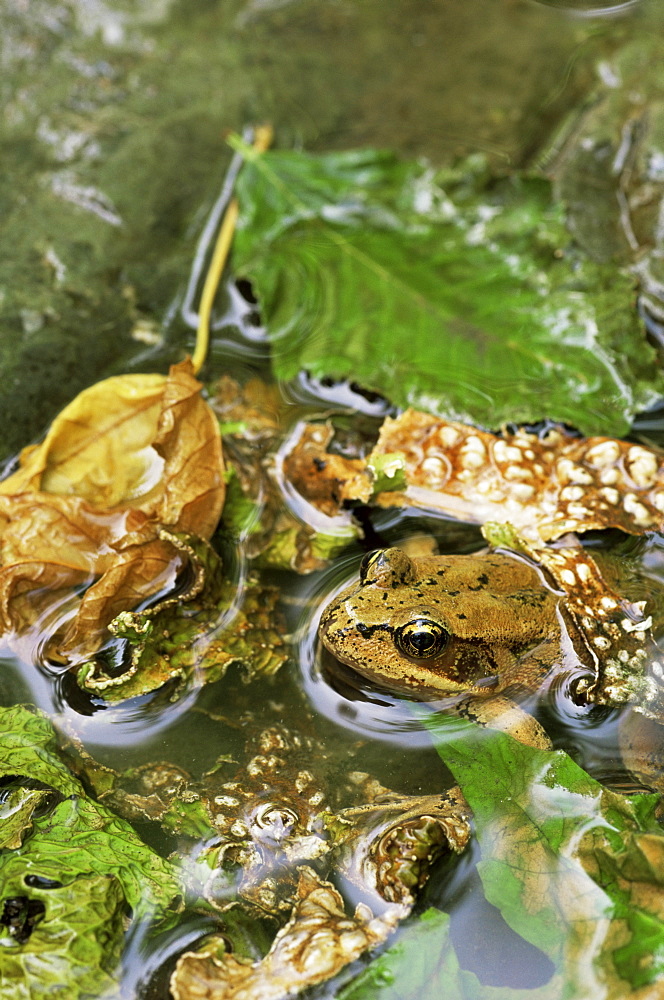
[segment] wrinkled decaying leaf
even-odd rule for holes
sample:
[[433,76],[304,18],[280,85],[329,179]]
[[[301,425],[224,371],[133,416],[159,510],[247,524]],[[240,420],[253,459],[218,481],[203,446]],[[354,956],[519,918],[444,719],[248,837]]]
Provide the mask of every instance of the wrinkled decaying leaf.
[[500,733],[472,726],[469,722],[419,711],[440,755],[453,774],[473,810],[482,858],[478,866],[487,899],[500,909],[507,923],[521,936],[549,956],[563,976],[569,995],[586,995],[591,981],[608,996],[653,997],[652,989],[664,970],[664,835],[654,815],[658,797],[650,794],[623,796],[610,791],[592,779],[564,753],[533,750]]
[[[223,754],[199,780],[169,762],[146,765],[115,775],[105,793],[116,810],[131,819],[156,820],[166,829],[193,840],[181,874],[190,893],[202,897],[219,912],[224,940],[228,940],[226,917],[240,912],[273,928],[266,948],[249,963],[219,947],[222,939],[211,938],[181,963],[180,995],[195,996],[195,983],[214,983],[217,990],[249,990],[248,996],[287,997],[294,988],[304,989],[333,975],[380,938],[364,933],[366,923],[385,934],[409,914],[439,857],[463,852],[470,839],[470,812],[459,790],[410,796],[392,792],[366,773],[354,771],[340,775],[336,755],[320,745],[315,720],[303,704],[301,725],[294,733],[281,724],[254,731],[246,743],[243,763]],[[347,898],[367,904],[351,916],[339,897],[323,879],[329,877],[345,887]],[[283,928],[273,943],[275,928]],[[316,865],[316,877],[308,866]]]
[[276,375],[287,380],[304,368],[316,376],[349,377],[402,407],[411,406],[485,426],[550,418],[573,424],[587,433],[623,433],[631,416],[663,394],[664,383],[633,306],[633,279],[574,250],[547,180],[531,176],[491,177],[482,161],[467,162],[461,169],[438,172],[374,151],[335,152],[319,156],[280,151],[257,154],[235,139],[246,160],[238,185],[241,216],[234,246],[234,271],[252,281],[271,342]]
[[[366,461],[358,459],[336,467],[338,476],[346,476],[336,491],[337,500],[365,500],[363,473],[385,490],[375,498],[380,505],[411,505],[442,512],[465,522],[508,522],[535,543],[556,539],[568,532],[615,527],[633,534],[656,530],[664,525],[664,455],[655,449],[607,437],[581,438],[560,427],[549,427],[540,435],[521,429],[494,434],[409,409],[395,419],[387,417],[380,430],[377,443]],[[306,427],[305,447],[297,442],[292,450],[303,458],[293,467],[300,471],[307,455],[306,475],[299,473],[294,485],[315,505],[323,495],[326,510],[334,510],[335,495],[330,490],[324,473],[317,470],[327,462],[329,437],[319,432],[314,450],[313,445],[316,424]]]
[[164,528],[210,537],[217,524],[225,495],[219,429],[213,413],[200,395],[200,384],[193,378],[190,361],[174,366],[169,375],[126,375],[108,379],[84,391],[57,417],[43,442],[22,452],[19,469],[0,484],[0,630],[19,635],[35,624],[50,637],[46,656],[67,662],[90,656],[107,636],[106,627],[113,618],[173,584],[181,563],[176,549],[158,533]]
[[23,799],[23,828],[19,835],[5,836],[13,821],[4,810],[0,820],[0,835],[6,847],[0,854],[0,943],[2,950],[0,997],[4,1000],[48,997],[57,988],[73,998],[98,995],[111,987],[129,917],[164,917],[178,907],[181,890],[174,868],[141,842],[131,827],[104,806],[89,799],[58,753],[54,731],[45,717],[22,706],[0,709],[0,775],[17,789],[42,789],[46,795],[30,804],[40,806],[28,816],[28,796]]
[[249,380],[243,387],[225,375],[217,383],[212,404],[221,421],[227,470],[227,490],[223,513],[223,526],[233,537],[241,541],[244,551],[259,566],[308,573],[323,568],[331,558],[357,537],[358,531],[348,517],[332,519],[320,516],[315,508],[303,503],[286,506],[283,497],[292,493],[292,472],[283,467],[280,444],[287,415],[277,389],[256,379]]
[[368,949],[382,942],[393,930],[400,914],[400,907],[395,906],[376,918],[365,905],[359,903],[352,917],[346,914],[342,897],[330,883],[320,879],[312,869],[303,866],[300,870],[297,902],[290,920],[278,933],[267,955],[259,962],[252,963],[227,954],[224,936],[210,938],[199,950],[187,952],[180,958],[169,985],[175,1000],[191,1000],[198,996],[217,996],[226,1000],[281,1000],[329,978]]
[[283,457],[283,474],[307,500],[328,516],[337,515],[346,499],[367,503],[373,492],[373,478],[367,469],[366,462],[361,459],[350,459],[327,451],[334,436],[334,429],[330,423],[322,424],[304,424],[295,447]]
[[143,612],[123,612],[109,623],[109,630],[115,637],[127,640],[130,662],[125,672],[109,674],[99,660],[83,665],[77,674],[80,687],[101,694],[109,703],[153,691],[173,680],[180,686],[195,675],[198,680],[208,683],[221,678],[230,664],[241,663],[248,681],[256,674],[272,675],[287,660],[282,629],[276,608],[278,592],[275,587],[261,586],[254,574],[248,576],[241,582],[241,601],[238,605],[238,581],[228,578],[223,570],[221,560],[211,546],[202,541],[184,536],[169,535],[170,544],[185,556],[194,574],[194,581],[188,591],[162,601]]

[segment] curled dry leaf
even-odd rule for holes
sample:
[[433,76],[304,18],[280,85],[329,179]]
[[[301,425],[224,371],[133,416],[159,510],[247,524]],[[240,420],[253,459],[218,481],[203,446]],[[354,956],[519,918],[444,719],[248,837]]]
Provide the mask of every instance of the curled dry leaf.
[[174,548],[158,534],[164,527],[209,538],[217,525],[224,499],[223,467],[219,429],[214,414],[200,395],[200,385],[194,378],[189,360],[172,367],[168,377],[157,375],[124,375],[108,379],[82,392],[58,415],[42,443],[23,450],[18,470],[0,484],[0,631],[21,633],[37,621],[52,634],[48,655],[66,661],[89,657],[103,641],[107,624],[120,612],[134,607],[172,583],[181,563]]
[[264,586],[251,574],[242,579],[242,605],[236,608],[238,581],[224,574],[221,560],[212,547],[200,539],[160,529],[160,540],[181,554],[191,577],[189,586],[139,612],[122,611],[109,622],[108,627],[113,636],[126,640],[131,653],[129,666],[121,675],[107,673],[103,663],[91,660],[78,671],[78,682],[81,687],[101,695],[111,703],[154,691],[169,681],[178,686],[194,674],[210,682],[223,676],[228,666],[235,663],[243,665],[247,681],[257,673],[271,675],[287,660],[277,607],[277,588]]
[[269,952],[259,963],[244,962],[225,952],[223,937],[213,937],[198,951],[185,953],[179,960],[169,986],[175,1000],[192,1000],[196,998],[215,998],[251,1000],[282,1000],[331,977],[370,948],[384,941],[394,928],[401,915],[401,906],[394,905],[378,918],[367,907],[359,903],[352,917],[346,914],[341,896],[331,884],[320,879],[312,869],[305,867],[300,870],[297,902],[290,919],[277,935]]

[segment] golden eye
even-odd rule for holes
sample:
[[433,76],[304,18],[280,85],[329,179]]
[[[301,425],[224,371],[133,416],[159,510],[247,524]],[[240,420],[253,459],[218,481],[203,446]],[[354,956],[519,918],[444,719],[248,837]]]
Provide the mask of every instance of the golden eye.
[[422,618],[417,618],[396,629],[395,642],[401,652],[410,657],[420,659],[427,659],[438,655],[445,647],[450,637],[448,631],[438,623],[430,619]]

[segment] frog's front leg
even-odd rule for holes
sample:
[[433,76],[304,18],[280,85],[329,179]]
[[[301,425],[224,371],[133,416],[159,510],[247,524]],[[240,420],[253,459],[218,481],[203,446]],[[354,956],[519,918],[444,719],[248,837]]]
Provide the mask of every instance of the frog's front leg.
[[478,696],[469,696],[456,704],[454,711],[459,715],[485,727],[507,733],[523,744],[539,749],[552,749],[551,741],[540,723],[508,698],[501,696],[482,697]]
[[619,743],[621,758],[626,768],[642,783],[657,792],[664,793],[664,726],[659,722],[645,716],[637,710],[630,708],[624,712],[619,721]]

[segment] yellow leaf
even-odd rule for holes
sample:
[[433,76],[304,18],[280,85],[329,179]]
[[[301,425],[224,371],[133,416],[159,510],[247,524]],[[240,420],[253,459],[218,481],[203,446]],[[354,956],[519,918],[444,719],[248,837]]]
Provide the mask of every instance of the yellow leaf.
[[96,506],[109,507],[131,501],[147,492],[160,477],[162,462],[153,446],[166,382],[165,375],[139,375],[114,376],[83,391],[56,417],[43,442],[22,450],[19,471],[0,484],[0,492],[7,494],[39,490],[60,495],[77,495]]
[[[122,610],[129,610],[172,584],[182,565],[180,556],[171,544],[158,538],[162,527],[210,538],[218,523],[224,499],[223,461],[217,419],[202,397],[189,360],[173,367],[169,375],[124,375],[102,381],[81,393],[58,415],[42,443],[23,450],[18,471],[0,484],[0,632],[22,633],[56,606],[62,611],[51,615],[57,635],[51,639],[50,654],[66,661],[88,657],[105,640],[107,623]],[[88,587],[82,595],[73,590]]]

